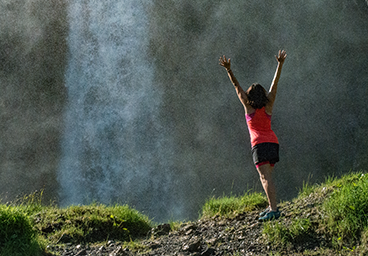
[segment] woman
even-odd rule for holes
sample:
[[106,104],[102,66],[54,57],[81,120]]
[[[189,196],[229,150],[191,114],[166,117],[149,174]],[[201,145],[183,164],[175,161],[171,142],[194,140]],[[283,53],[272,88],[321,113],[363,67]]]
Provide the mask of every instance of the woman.
[[219,64],[225,68],[231,81],[234,86],[239,99],[243,105],[245,110],[246,118],[251,140],[252,152],[253,160],[259,174],[261,182],[268,199],[269,207],[260,214],[260,221],[275,219],[279,218],[280,213],[277,207],[275,186],[272,180],[272,173],[275,163],[279,161],[279,146],[277,137],[271,128],[271,118],[277,91],[277,87],[283,64],[287,55],[284,50],[280,50],[277,57],[278,65],[269,92],[267,92],[260,84],[252,84],[246,92],[242,89],[230,68],[231,66],[231,61],[224,56],[220,57]]

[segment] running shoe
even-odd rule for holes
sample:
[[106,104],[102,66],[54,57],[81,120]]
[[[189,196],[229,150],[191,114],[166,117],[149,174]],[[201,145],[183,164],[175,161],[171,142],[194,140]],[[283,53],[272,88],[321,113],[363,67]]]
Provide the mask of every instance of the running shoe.
[[259,214],[260,217],[262,217],[270,211],[270,207],[267,207],[264,211]]
[[267,221],[275,219],[278,219],[280,216],[280,211],[278,210],[276,211],[271,211],[267,212],[264,216],[259,218],[258,220],[262,222],[263,221]]

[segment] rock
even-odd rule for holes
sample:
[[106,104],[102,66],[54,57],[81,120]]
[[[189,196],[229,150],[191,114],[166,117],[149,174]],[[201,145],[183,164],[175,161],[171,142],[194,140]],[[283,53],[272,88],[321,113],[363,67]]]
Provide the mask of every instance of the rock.
[[248,227],[251,229],[252,229],[261,225],[261,223],[257,222],[252,224]]
[[107,246],[112,247],[110,246],[114,246],[114,241],[110,240],[107,242]]
[[206,250],[201,253],[202,254],[200,255],[207,256],[215,255],[216,249],[208,247]]
[[247,217],[243,214],[239,214],[234,218],[239,221],[246,219],[245,218]]
[[106,250],[107,249],[103,246],[101,246],[100,248],[99,246],[98,252],[101,253],[105,252]]
[[85,250],[87,249],[82,249],[82,250],[78,252],[75,256],[81,256],[88,255],[87,251]]
[[205,241],[207,244],[214,245],[217,243],[218,239],[216,238],[213,238],[209,239]]
[[201,239],[196,238],[196,239],[193,240],[183,245],[183,251],[193,252],[193,253],[195,252],[199,252],[201,244]]
[[108,255],[111,256],[118,256],[123,255],[121,256],[126,255],[127,255],[125,251],[123,250],[121,246],[118,246],[113,252]]
[[169,224],[164,224],[157,226],[158,227],[152,229],[151,233],[155,236],[159,236],[168,235],[170,233],[171,229],[171,225]]
[[190,224],[186,225],[180,229],[181,232],[185,234],[186,233],[190,231],[191,230],[196,230],[197,228],[197,226],[193,224]]
[[189,229],[189,230],[185,232],[186,237],[187,236],[193,233],[194,232],[193,229]]
[[161,244],[153,242],[148,245],[150,249],[154,250],[160,248],[161,246]]

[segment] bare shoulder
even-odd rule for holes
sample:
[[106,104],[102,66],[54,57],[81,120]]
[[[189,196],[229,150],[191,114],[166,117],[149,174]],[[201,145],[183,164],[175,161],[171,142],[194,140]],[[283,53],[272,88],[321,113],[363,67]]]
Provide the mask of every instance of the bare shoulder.
[[271,102],[270,100],[266,105],[265,107],[265,111],[268,115],[272,115],[274,101]]
[[248,104],[246,105],[244,105],[245,113],[249,115],[254,113],[256,110]]

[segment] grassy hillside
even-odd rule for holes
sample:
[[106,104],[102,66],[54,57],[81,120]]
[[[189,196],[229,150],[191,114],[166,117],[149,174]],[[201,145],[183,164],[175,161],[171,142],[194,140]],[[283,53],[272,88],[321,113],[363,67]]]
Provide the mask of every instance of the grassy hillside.
[[41,255],[45,250],[47,244],[83,244],[96,243],[108,240],[131,241],[146,235],[152,228],[152,224],[148,217],[142,214],[126,205],[104,206],[106,205],[95,204],[83,206],[71,206],[67,208],[60,208],[53,205],[45,206],[41,205],[42,193],[35,193],[18,200],[18,203],[3,205],[0,206],[0,217],[1,224],[0,255]]
[[[294,247],[298,247],[302,250],[307,244],[315,240],[319,240],[324,247],[322,251],[312,252],[305,252],[302,254],[309,254],[313,255],[324,254],[330,254],[326,251],[335,251],[329,253],[357,254],[364,255],[368,254],[368,174],[363,172],[351,173],[340,178],[328,177],[324,183],[311,185],[306,183],[299,193],[298,197],[291,201],[281,202],[280,208],[285,209],[280,220],[268,222],[263,225],[263,237],[266,243],[270,244],[277,250],[282,250]],[[266,203],[266,199],[261,197],[257,200],[253,200],[258,194],[253,194],[245,196],[248,200],[248,205],[242,204],[244,197],[238,198],[228,198],[210,199],[203,208],[203,212],[205,216],[218,214],[226,216],[230,214],[235,215],[241,213],[246,208],[251,209],[258,208]],[[234,201],[239,202],[235,208]]]
[[[263,243],[268,245],[275,251],[300,251],[304,255],[330,255],[337,254],[366,255],[368,251],[368,221],[366,217],[368,213],[368,174],[361,172],[347,174],[340,178],[327,178],[324,183],[311,185],[305,184],[298,197],[291,201],[282,202],[279,206],[282,210],[282,217],[278,220],[265,223],[261,225]],[[73,206],[66,208],[61,208],[52,205],[46,206],[41,205],[41,194],[36,193],[21,199],[17,203],[0,205],[0,255],[40,255],[45,251],[48,244],[97,244],[109,240],[116,240],[124,242],[132,250],[143,247],[138,245],[148,239],[153,239],[146,235],[157,225],[151,222],[148,217],[129,207],[117,205],[108,207],[104,205],[95,204],[84,206]],[[268,204],[263,194],[256,193],[247,193],[240,197],[230,197],[212,198],[204,205],[200,219],[224,219],[234,218],[246,212],[262,209]],[[172,222],[170,227],[174,229],[184,224]],[[314,251],[310,249],[314,244],[318,245]]]
[[[266,223],[264,226],[263,233],[267,240],[277,247],[282,248],[301,245],[313,240],[322,240],[322,244],[331,249],[343,254],[364,255],[368,254],[368,222],[367,218],[368,210],[368,174],[361,172],[348,174],[340,178],[327,178],[324,183],[312,185],[305,184],[304,188],[300,191],[299,196],[290,202],[285,202],[281,205],[288,209],[288,214],[278,221]],[[318,252],[324,254],[326,252]]]

